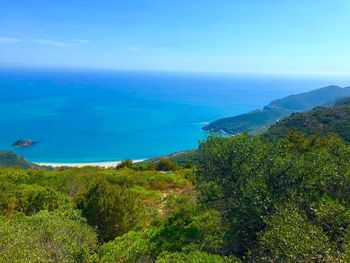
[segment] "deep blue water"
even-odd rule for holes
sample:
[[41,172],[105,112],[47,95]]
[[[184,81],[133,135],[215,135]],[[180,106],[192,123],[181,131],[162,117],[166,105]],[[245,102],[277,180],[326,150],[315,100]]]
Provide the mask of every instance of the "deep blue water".
[[[139,159],[162,155],[181,150],[196,148],[199,140],[204,139],[207,134],[201,130],[202,124],[222,117],[234,115],[265,106],[271,100],[291,94],[314,89],[331,84],[347,85],[346,81],[323,78],[240,75],[121,72],[95,71],[34,70],[23,69],[0,69],[0,150],[13,150],[30,161],[53,162],[78,162],[119,160],[128,158]],[[40,142],[29,148],[18,149],[10,146],[15,140],[29,138]]]

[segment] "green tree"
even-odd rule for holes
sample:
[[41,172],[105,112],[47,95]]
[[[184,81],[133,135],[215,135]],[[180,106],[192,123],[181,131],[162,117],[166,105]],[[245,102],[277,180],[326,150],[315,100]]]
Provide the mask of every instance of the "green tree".
[[262,230],[264,226],[262,215],[266,214],[270,209],[272,200],[269,191],[266,180],[267,169],[269,162],[269,146],[257,138],[252,138],[243,133],[243,135],[232,137],[227,139],[215,137],[211,137],[200,145],[200,159],[197,174],[197,186],[200,201],[221,211],[223,218],[230,226],[230,230],[228,234],[230,251],[241,256],[246,249],[254,245],[256,241],[256,233]]
[[139,202],[135,193],[116,184],[111,183],[106,180],[102,180],[88,192],[86,201],[79,205],[82,208],[83,214],[88,220],[89,224],[96,227],[98,231],[100,239],[104,241],[108,241],[112,240],[116,237],[125,233],[132,229],[136,224],[140,222],[143,214],[143,205]]
[[121,162],[116,166],[116,169],[128,168],[132,168],[133,164],[133,161],[131,160],[125,160]]
[[156,170],[159,171],[167,171],[176,170],[178,169],[178,165],[175,162],[168,158],[164,158],[160,160],[156,163]]
[[[250,137],[244,134],[226,139],[213,137],[202,143],[199,151],[200,159],[197,174],[197,187],[199,194],[199,200],[203,203],[220,211],[224,219],[230,227],[228,234],[228,250],[235,255],[244,256],[246,249],[257,245],[257,234],[265,229],[266,225],[263,218],[273,215],[276,211],[276,207],[292,204],[296,205],[307,217],[310,222],[322,226],[333,241],[335,236],[340,237],[343,228],[347,226],[346,211],[350,205],[350,196],[348,190],[350,186],[349,174],[350,166],[348,159],[350,155],[350,146],[335,136],[321,137],[317,135],[306,137],[299,133],[293,132],[283,140],[272,143],[268,143],[261,139]],[[325,195],[335,202],[327,208],[323,205]],[[332,211],[337,208],[339,213]],[[330,224],[328,231],[326,224]],[[333,222],[329,221],[334,216]],[[321,222],[322,218],[327,221]]]

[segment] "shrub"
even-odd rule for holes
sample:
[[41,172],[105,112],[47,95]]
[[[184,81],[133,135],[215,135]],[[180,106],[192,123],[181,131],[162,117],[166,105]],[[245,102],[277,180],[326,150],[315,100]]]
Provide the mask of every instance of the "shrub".
[[113,239],[117,236],[125,233],[132,229],[141,219],[143,212],[143,208],[137,198],[135,193],[116,184],[109,183],[107,180],[103,180],[90,190],[87,195],[86,201],[80,204],[83,214],[88,220],[89,224],[97,228],[101,240],[105,241],[109,241]]
[[76,211],[58,212],[52,212],[42,211],[32,216],[25,216],[21,214],[14,215],[0,223],[0,254],[1,262],[82,262],[87,261],[90,256],[97,248],[97,237],[95,232],[86,224],[86,220],[81,217],[80,212]]
[[125,160],[121,162],[116,166],[116,169],[128,168],[132,168],[133,166],[133,161],[131,160]]
[[275,215],[266,220],[267,227],[266,231],[261,233],[259,240],[260,240],[258,249],[256,251],[257,256],[253,261],[260,262],[326,262],[331,253],[332,247],[327,236],[323,232],[321,228],[314,225],[307,221],[306,217],[301,214],[295,207],[288,207],[282,209]]
[[156,164],[156,170],[159,171],[167,171],[176,170],[178,169],[178,165],[175,162],[168,158],[166,158],[159,160]]
[[225,229],[221,222],[220,214],[214,210],[208,210],[202,207],[194,205],[184,205],[184,206],[174,211],[170,216],[165,223],[154,235],[151,240],[153,243],[153,255],[155,256],[163,251],[178,252],[182,251],[183,248],[190,245],[194,245],[198,246],[203,250],[214,252],[222,248]]
[[198,251],[194,251],[194,252],[187,253],[181,252],[183,253],[173,253],[165,252],[163,253],[157,258],[156,263],[210,263],[208,262],[215,263],[240,263],[241,261],[236,258],[232,257],[224,257],[222,256],[209,254],[205,252]]
[[104,244],[101,248],[97,259],[96,257],[96,262],[118,262],[123,263],[150,262],[150,245],[147,234],[140,232],[130,231],[122,236],[115,239],[114,240]]

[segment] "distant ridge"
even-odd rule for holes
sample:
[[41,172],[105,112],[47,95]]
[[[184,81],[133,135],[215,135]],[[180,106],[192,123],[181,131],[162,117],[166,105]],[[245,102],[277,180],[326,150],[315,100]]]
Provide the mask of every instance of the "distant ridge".
[[322,135],[336,134],[346,141],[350,141],[350,96],[336,102],[334,106],[326,107],[317,107],[307,112],[294,113],[288,117],[271,126],[262,136],[266,139],[271,141],[280,139],[284,137],[294,130],[302,133],[306,135],[310,135],[318,133]]
[[203,127],[204,130],[214,132],[232,135],[246,131],[251,134],[260,134],[267,130],[271,125],[295,112],[301,112],[310,110],[318,106],[327,105],[334,105],[335,102],[341,98],[350,96],[350,87],[343,88],[338,86],[333,85],[306,92],[288,96],[284,98],[275,100],[270,103],[261,110],[258,110],[243,114],[231,117],[219,119]]
[[350,96],[350,87],[343,88],[338,86],[329,86],[311,91],[285,97],[286,98],[278,99],[273,101],[266,107],[271,108],[277,107],[291,110],[296,111],[302,111],[309,110],[315,107],[323,105],[328,103],[333,104],[338,98]]

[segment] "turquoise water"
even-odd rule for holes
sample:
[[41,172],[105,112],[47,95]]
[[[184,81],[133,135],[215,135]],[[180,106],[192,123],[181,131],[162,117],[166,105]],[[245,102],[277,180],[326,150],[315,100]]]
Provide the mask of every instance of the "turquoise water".
[[[123,72],[44,70],[10,69],[0,69],[0,150],[13,150],[30,161],[51,162],[80,162],[122,160],[127,158],[136,159],[148,158],[186,149],[196,148],[199,141],[208,135],[200,129],[204,123],[223,117],[237,114],[262,107],[270,101],[290,94],[317,88],[330,84],[341,84],[328,79],[275,77],[271,76],[163,73]],[[18,149],[11,146],[14,141],[27,137],[40,142],[29,148]]]

